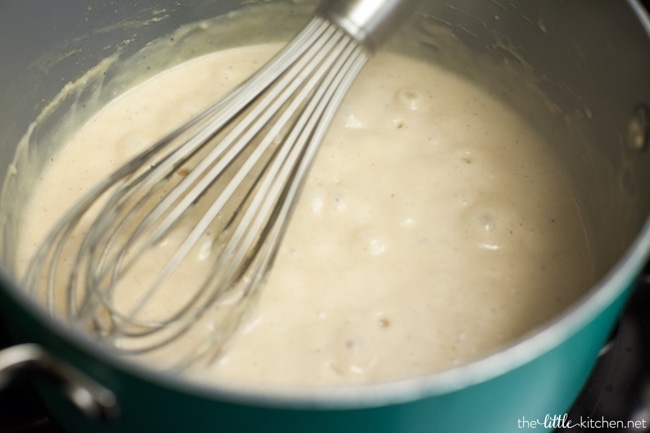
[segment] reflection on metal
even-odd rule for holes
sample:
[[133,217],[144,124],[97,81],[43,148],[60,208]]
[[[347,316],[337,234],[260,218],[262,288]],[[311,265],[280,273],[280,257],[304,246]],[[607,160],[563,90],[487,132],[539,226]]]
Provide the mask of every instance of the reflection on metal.
[[115,396],[111,391],[100,385],[75,368],[51,355],[36,344],[22,344],[0,350],[0,391],[12,381],[25,374],[34,373],[43,375],[58,384],[71,403],[87,417],[103,420],[110,420],[116,418],[119,414],[119,409]]

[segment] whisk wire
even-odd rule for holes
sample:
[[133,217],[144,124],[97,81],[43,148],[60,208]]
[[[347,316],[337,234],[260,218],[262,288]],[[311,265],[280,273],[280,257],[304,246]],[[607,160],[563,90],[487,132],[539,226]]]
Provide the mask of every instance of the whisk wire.
[[[98,198],[104,195],[119,182],[126,182],[125,178],[132,179],[140,166],[152,166],[150,162],[162,151],[183,136],[191,135],[187,131],[199,131],[181,150],[187,152],[195,150],[205,139],[204,134],[219,130],[256,96],[257,90],[271,84],[274,78],[273,73],[277,73],[289,67],[295,59],[301,55],[300,47],[306,46],[319,37],[321,31],[329,25],[323,20],[314,18],[292,42],[285,47],[279,55],[270,61],[266,69],[252,76],[250,81],[255,87],[239,87],[221,100],[211,108],[141,153],[119,169],[94,188],[65,215],[44,242],[32,261],[26,274],[25,280],[32,293],[34,293],[42,274],[46,273],[46,302],[51,313],[54,313],[56,281],[65,243],[63,239],[69,239],[71,233],[78,225],[82,216],[94,205]],[[74,271],[71,275],[66,290],[68,300],[64,314],[74,317],[78,315],[77,307],[78,301],[76,290],[78,272]],[[169,157],[168,162],[164,160],[156,164],[158,173],[165,173],[173,161]],[[85,256],[88,245],[80,247],[79,256]],[[138,185],[140,180],[136,179],[130,185]],[[146,172],[143,176],[153,177],[150,173]],[[120,197],[120,192],[113,197]],[[82,269],[76,265],[74,269]],[[201,129],[205,131],[202,136]]]
[[[356,40],[327,19],[316,16],[299,35],[257,73],[215,105],[136,156],[93,189],[70,210],[45,241],[28,268],[25,281],[34,293],[44,291],[50,311],[55,311],[63,292],[63,314],[130,355],[161,350],[191,332],[201,336],[170,364],[177,369],[215,361],[223,351],[260,294],[309,169],[336,110],[349,87],[368,59],[368,52]],[[209,240],[208,263],[200,269],[202,282],[178,300],[172,311],[152,313],[149,306],[164,290],[181,295],[180,272],[206,236]],[[152,277],[141,284],[143,290],[125,307],[115,303],[124,282],[138,273],[139,266],[178,232],[182,233]],[[70,248],[76,252],[69,263],[65,257]],[[215,329],[205,333],[205,317]],[[201,208],[197,222],[192,219],[196,208]],[[88,231],[78,240],[78,232]]]
[[[134,215],[136,210],[143,205],[156,188],[160,188],[162,179],[188,159],[192,153],[202,146],[238,113],[227,98],[198,119],[207,118],[211,121],[207,127],[200,122],[196,121],[183,131],[173,133],[161,141],[167,147],[176,140],[183,140],[186,134],[193,138],[179,148],[172,154],[167,155],[162,161],[148,164],[154,167],[128,183],[129,179],[123,181],[123,185],[116,191],[100,213],[101,217],[97,224],[93,224],[84,244],[81,248],[79,257],[85,257],[90,245],[108,245],[101,251],[120,251],[120,248],[110,248],[127,221],[117,219],[119,225],[115,227],[115,215],[121,212],[127,216]],[[293,48],[287,47],[279,57],[272,60],[268,67],[251,78],[251,85],[239,87],[244,91],[233,91],[233,103],[237,103],[238,108],[244,108],[243,100],[250,99],[270,84],[277,73],[278,65],[289,65],[302,51],[295,48],[318,38],[328,26],[323,21],[313,20],[293,43]],[[141,225],[137,233],[143,233],[169,204],[184,193],[182,186],[169,194]],[[94,276],[105,267],[114,271],[121,269],[123,265],[115,266],[106,264],[106,253],[100,259],[91,261],[89,266],[95,266]],[[164,224],[150,239],[149,244],[155,244],[172,228],[172,224]],[[205,166],[215,160],[227,147],[229,143],[220,143],[211,153],[211,159],[205,159]],[[203,170],[197,166],[197,170],[192,170],[184,185],[189,185]],[[131,209],[124,209],[124,204],[129,204],[134,196],[141,197]],[[178,205],[189,208],[188,204],[195,200],[195,196],[189,197]],[[144,244],[132,257],[137,257],[151,245]],[[135,159],[148,158],[150,153],[146,152]],[[102,236],[111,236],[110,240],[106,242],[102,241]],[[222,105],[229,109],[224,113],[220,112]],[[133,236],[129,243],[130,248],[137,237]],[[148,194],[142,194],[142,190],[152,189]],[[181,216],[175,215],[171,219],[178,221]],[[106,293],[101,291],[94,291],[93,294]],[[249,96],[242,97],[241,93],[248,93]],[[222,171],[222,167],[217,167],[216,172]],[[135,165],[143,164],[140,160]],[[198,133],[193,132],[198,127]]]
[[[328,76],[322,80],[322,84],[309,100],[310,102],[292,128],[285,141],[294,145],[286,147],[285,155],[278,155],[274,169],[267,172],[263,187],[264,193],[255,195],[257,203],[249,207],[250,220],[255,214],[255,221],[237,226],[244,232],[243,227],[251,227],[246,233],[246,239],[240,242],[237,258],[230,261],[230,272],[234,273],[236,269],[251,269],[249,277],[242,282],[244,286],[242,296],[256,298],[260,292],[261,283],[271,265],[277,251],[274,246],[282,235],[295,204],[295,197],[298,195],[326,128],[317,127],[328,124],[347,89],[353,80],[344,78],[356,75],[365,63],[367,58],[364,52],[355,44],[348,44],[344,49],[340,46],[338,51],[332,54],[332,60],[336,59],[336,64],[329,69]],[[198,347],[193,358],[188,359],[186,363],[190,364],[196,359],[203,359],[211,351],[208,363],[218,357],[228,339],[224,337],[224,332],[210,334],[210,338],[203,345]],[[231,318],[224,321],[236,328],[245,315],[235,307],[229,311]],[[258,251],[258,255],[251,257],[246,256],[247,251]],[[260,262],[249,266],[246,260]],[[232,239],[240,239],[236,234]],[[281,208],[275,205],[282,202]]]
[[[254,229],[250,231],[248,240],[240,247],[240,251],[259,251],[259,264],[250,267],[253,271],[245,283],[244,296],[258,297],[261,292],[262,282],[277,253],[277,245],[287,227],[287,223],[295,206],[295,200],[303,186],[306,175],[312,163],[327,128],[318,126],[328,125],[350,84],[366,62],[367,58],[364,51],[355,44],[351,44],[346,47],[346,52],[338,56],[337,65],[333,66],[324,82],[329,84],[319,87],[319,94],[314,95],[304,113],[313,113],[309,115],[303,115],[300,120],[294,127],[287,141],[296,143],[292,149],[292,154],[283,164],[283,174],[277,177],[286,179],[280,195],[280,182],[273,182],[275,192],[265,195],[265,205],[257,219],[257,226],[266,223],[263,234],[258,237],[256,246],[251,246]],[[214,333],[206,347],[212,351],[208,364],[221,354],[224,336]],[[237,316],[225,322],[235,324],[234,330],[245,317],[242,311],[230,310],[231,316]],[[273,215],[266,222],[261,216],[272,211]],[[282,203],[281,208],[276,207],[276,203]],[[198,359],[205,355],[199,354]],[[270,197],[276,197],[275,202]],[[265,239],[265,244],[259,241]]]
[[[316,44],[297,64],[296,72],[287,76],[278,84],[279,88],[273,88],[267,98],[269,104],[262,103],[255,107],[218,146],[224,143],[228,145],[235,144],[202,179],[204,182],[197,184],[189,194],[184,190],[175,195],[187,194],[177,208],[186,209],[192,201],[196,200],[224,171],[226,165],[232,163],[240,152],[269,121],[272,114],[278,111],[313,72],[324,56],[321,52],[323,43]],[[132,310],[128,317],[124,318],[126,323],[133,323],[135,314],[148,302],[155,291],[174,271],[187,255],[210,224],[228,201],[262,155],[272,143],[282,127],[289,121],[302,102],[299,98],[307,98],[304,90],[300,97],[294,98],[294,102],[257,146],[241,168],[230,182],[192,232],[152,283],[139,302]],[[136,236],[150,228],[145,224],[151,221],[154,214],[149,214],[120,251],[128,251]],[[162,232],[178,221],[176,215],[168,215],[167,220],[158,226]],[[187,313],[186,307],[159,327],[167,326],[173,321]],[[153,212],[172,202],[175,197],[170,197],[178,187],[178,185]],[[151,247],[158,238],[155,234],[146,238],[152,240],[142,247],[141,250]],[[321,75],[315,75],[305,89],[315,86]],[[217,159],[209,156],[200,162],[205,166]],[[200,297],[196,296],[187,307],[200,303]],[[192,169],[192,173],[202,173],[205,167]],[[219,256],[226,259],[231,252],[227,250]],[[115,263],[120,263],[125,253],[122,253]],[[133,254],[135,262],[142,251]],[[221,268],[224,264],[218,261],[215,268]],[[239,137],[241,130],[246,128],[244,135]],[[108,269],[119,271],[109,264]],[[108,287],[114,286],[112,281]]]
[[[314,152],[321,137],[314,141],[313,129],[343,77],[350,72],[343,66],[353,52],[365,62],[365,52],[345,34],[331,25],[319,25],[320,32],[313,43],[273,86],[269,86],[263,96],[242,119],[153,209],[131,232],[127,240],[117,248],[118,233],[128,226],[127,222],[169,176],[167,172],[181,166],[196,152],[183,149],[182,159],[172,153],[142,177],[117,190],[107,203],[99,219],[107,222],[92,225],[95,232],[86,238],[91,260],[85,252],[78,255],[85,261],[90,285],[95,287],[79,310],[91,316],[106,338],[136,338],[161,332],[161,336],[129,352],[151,351],[166,345],[188,331],[194,322],[209,310],[205,307],[219,302],[223,295],[235,289],[249,267],[253,270],[244,282],[240,297],[252,299],[251,289],[258,286],[270,264],[283,226],[288,218],[290,206],[272,212],[279,202],[292,202],[299,188],[287,186],[297,184],[310,163],[305,160],[305,144],[311,142]],[[157,290],[180,265],[266,151],[279,141],[278,137],[297,114],[301,113],[288,135],[276,148],[271,158],[253,184],[256,191],[252,201],[219,255],[204,283],[191,299],[168,318],[151,322],[136,320],[137,315],[151,300]],[[247,159],[141,297],[127,314],[116,309],[110,299],[117,284],[145,252],[166,236],[193,204],[207,191],[261,130],[266,132]],[[199,348],[187,362],[203,358],[206,351],[212,351],[215,356],[241,319],[237,320],[242,314],[239,308],[232,308],[224,322],[230,324],[231,331],[221,326],[221,332],[211,334],[204,350]],[[218,134],[207,134],[204,143],[192,142],[186,146],[200,147]],[[280,109],[282,114],[274,120],[270,129],[263,129]],[[119,255],[108,257],[108,250],[120,251]],[[303,169],[296,170],[297,161],[303,161]],[[334,83],[328,87],[318,84],[322,81]],[[105,315],[96,313],[98,308],[104,309]],[[344,94],[347,88],[340,88],[339,93]],[[231,219],[242,210],[237,208]],[[123,218],[113,219],[122,212]],[[306,100],[312,101],[306,106],[302,102]],[[253,264],[259,254],[259,264]]]

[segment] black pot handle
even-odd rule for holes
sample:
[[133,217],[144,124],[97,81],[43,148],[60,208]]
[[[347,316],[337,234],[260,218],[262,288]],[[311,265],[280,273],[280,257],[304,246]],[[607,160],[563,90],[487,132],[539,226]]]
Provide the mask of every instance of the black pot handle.
[[119,413],[119,407],[115,395],[109,390],[96,382],[72,366],[50,354],[37,344],[20,344],[0,350],[0,391],[10,384],[13,380],[26,373],[36,372],[44,375],[59,384],[69,401],[80,411],[88,417],[103,420],[110,420],[116,418]]

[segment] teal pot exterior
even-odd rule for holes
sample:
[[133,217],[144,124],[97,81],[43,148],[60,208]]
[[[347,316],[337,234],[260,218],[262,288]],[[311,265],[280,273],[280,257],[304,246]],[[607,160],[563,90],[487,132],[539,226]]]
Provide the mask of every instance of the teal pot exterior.
[[[552,416],[563,416],[579,393],[650,252],[650,151],[643,137],[650,95],[650,23],[638,3],[584,0],[557,2],[494,2],[459,0],[422,3],[422,14],[451,29],[454,35],[476,53],[487,51],[505,61],[516,63],[520,58],[492,43],[495,32],[528,55],[526,64],[546,78],[543,89],[563,113],[584,113],[598,152],[612,165],[592,166],[584,149],[569,142],[562,156],[576,168],[577,184],[584,193],[583,207],[590,216],[602,277],[578,303],[544,326],[485,359],[443,373],[392,383],[309,393],[260,392],[211,388],[159,374],[119,358],[56,322],[27,300],[4,263],[0,264],[0,316],[16,343],[31,342],[112,392],[120,408],[108,420],[86,418],[62,395],[61,384],[36,374],[33,379],[55,418],[70,432],[256,432],[399,432],[502,433],[526,431],[552,431]],[[93,2],[81,4],[76,0],[5,0],[0,3],[0,175],[7,172],[18,142],[45,103],[59,93],[62,85],[97,64],[106,54],[103,48],[124,39],[124,28],[113,25],[118,21],[149,22],[154,10],[177,18],[130,30],[126,52],[143,47],[149,40],[167,34],[181,24],[227,12],[251,2],[205,0],[185,3],[174,0]],[[46,75],[29,64],[62,47],[75,54],[48,66]],[[628,136],[641,130],[641,138]],[[8,245],[1,245],[6,256]]]

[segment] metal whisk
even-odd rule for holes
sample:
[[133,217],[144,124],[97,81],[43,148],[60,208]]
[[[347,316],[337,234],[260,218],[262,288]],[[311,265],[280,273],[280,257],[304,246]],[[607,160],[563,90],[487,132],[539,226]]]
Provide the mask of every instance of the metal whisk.
[[[369,56],[413,9],[415,0],[333,0],[321,5],[309,25],[261,70],[205,112],[138,155],[90,191],[58,223],[37,252],[26,274],[26,285],[37,296],[44,298],[50,310],[87,329],[126,353],[160,352],[169,367],[182,369],[194,364],[211,362],[222,353],[256,298],[273,260],[295,202],[315,154],[338,105]],[[188,275],[203,282],[195,287],[184,282]],[[164,297],[165,308],[156,307]]]

